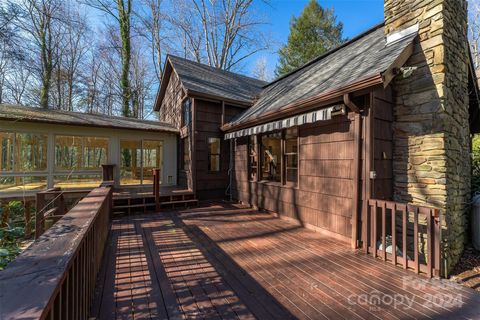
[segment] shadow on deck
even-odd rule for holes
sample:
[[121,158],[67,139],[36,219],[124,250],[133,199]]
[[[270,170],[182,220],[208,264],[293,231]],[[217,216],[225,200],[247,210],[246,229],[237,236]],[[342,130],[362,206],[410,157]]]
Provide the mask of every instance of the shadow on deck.
[[429,318],[480,318],[479,295],[469,289],[445,280],[428,280],[350,249],[348,245],[269,215],[243,207],[218,203],[210,203],[200,208],[144,215],[133,215],[113,220],[102,272],[98,282],[92,316],[101,319],[166,319],[191,318],[226,319],[241,318],[278,319],[298,318],[307,319],[386,319]]

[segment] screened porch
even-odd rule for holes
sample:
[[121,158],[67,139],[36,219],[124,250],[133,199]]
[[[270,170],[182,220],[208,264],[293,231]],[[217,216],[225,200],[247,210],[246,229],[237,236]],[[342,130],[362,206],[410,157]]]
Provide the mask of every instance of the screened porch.
[[[153,182],[153,169],[160,169],[160,183],[163,187],[176,185],[176,134],[172,132],[145,130],[135,130],[123,128],[103,128],[94,126],[64,125],[0,120],[0,195],[22,195],[56,187],[66,190],[71,189],[91,189],[99,186],[102,182],[102,165],[113,165],[113,179],[116,187],[126,186],[131,187],[151,186]],[[138,122],[138,129],[142,129],[142,123]]]

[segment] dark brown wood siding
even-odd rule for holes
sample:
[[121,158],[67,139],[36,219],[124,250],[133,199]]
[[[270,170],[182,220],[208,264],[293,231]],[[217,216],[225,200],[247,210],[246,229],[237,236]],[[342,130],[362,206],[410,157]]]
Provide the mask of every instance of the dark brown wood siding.
[[349,112],[348,116],[340,116],[328,121],[303,126],[299,127],[299,182],[296,188],[268,182],[249,182],[247,152],[248,143],[246,138],[237,139],[235,148],[234,197],[242,201],[300,221],[307,226],[329,231],[345,240],[351,237],[351,219],[354,208],[353,190],[355,183],[353,179],[354,169],[354,114]]
[[373,169],[376,173],[376,178],[373,182],[372,198],[378,199],[389,200],[393,200],[393,111],[393,105],[391,101],[391,94],[389,89],[385,90],[382,89],[372,92],[372,102],[374,119],[373,128],[373,138],[374,142],[373,151],[374,158]]
[[[223,140],[223,134],[220,129],[222,118],[222,104],[219,102],[207,101],[195,99],[195,117],[196,121],[195,126],[196,178],[196,194],[199,199],[213,199],[224,198],[229,181],[228,171],[229,167],[229,141]],[[209,172],[208,167],[208,137],[216,137],[221,139],[220,172]],[[225,118],[227,121],[242,112],[245,108],[240,108],[228,105],[225,105]]]
[[159,117],[160,121],[168,123],[173,125],[180,130],[181,124],[181,103],[185,96],[181,83],[178,77],[175,72],[171,72],[169,81],[166,89],[166,93],[159,110]]

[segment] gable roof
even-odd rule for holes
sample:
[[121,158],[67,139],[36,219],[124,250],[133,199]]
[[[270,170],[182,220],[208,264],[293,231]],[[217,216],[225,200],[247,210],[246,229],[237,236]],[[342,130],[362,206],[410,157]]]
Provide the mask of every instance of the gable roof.
[[314,101],[319,97],[340,96],[353,90],[355,86],[363,81],[365,86],[382,84],[386,86],[393,77],[393,67],[401,67],[410,55],[413,47],[412,43],[417,34],[417,26],[402,31],[397,34],[393,34],[386,38],[383,28],[383,24],[380,24],[353,39],[315,59],[298,69],[276,80],[265,87],[256,103],[252,107],[241,114],[235,120],[223,127],[224,130],[231,130],[244,127],[247,123],[260,122],[281,117],[280,111],[288,110],[297,111],[302,102],[306,103]]
[[267,82],[235,73],[223,70],[183,58],[172,55],[168,55],[166,59],[165,73],[161,83],[161,86],[156,100],[154,109],[158,111],[164,98],[170,77],[172,71],[176,72],[184,89],[185,89],[188,96],[197,95],[215,98],[245,105],[252,105],[254,100],[260,93],[263,87]]
[[169,124],[164,123],[157,121],[142,120],[131,118],[113,116],[109,116],[102,114],[92,114],[59,110],[45,109],[15,105],[0,104],[0,120],[7,120],[25,122],[47,123],[63,125],[71,125],[110,128],[165,132],[178,133],[178,130]]

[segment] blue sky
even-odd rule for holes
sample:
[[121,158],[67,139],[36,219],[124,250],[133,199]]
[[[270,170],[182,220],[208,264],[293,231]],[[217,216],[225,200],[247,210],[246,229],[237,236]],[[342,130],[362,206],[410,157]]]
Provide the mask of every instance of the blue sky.
[[[333,7],[338,20],[344,24],[344,37],[351,38],[358,34],[383,21],[383,0],[318,0],[321,6],[331,8]],[[298,16],[308,2],[308,0],[271,0],[270,5],[263,4],[260,10],[264,11],[269,24],[265,28],[272,37],[275,44],[273,49],[278,49],[281,44],[286,43],[289,32],[289,26],[292,16]],[[248,62],[249,67],[246,71],[250,73],[257,59],[264,56],[267,60],[268,70],[272,76],[278,57],[275,51],[259,53]]]

